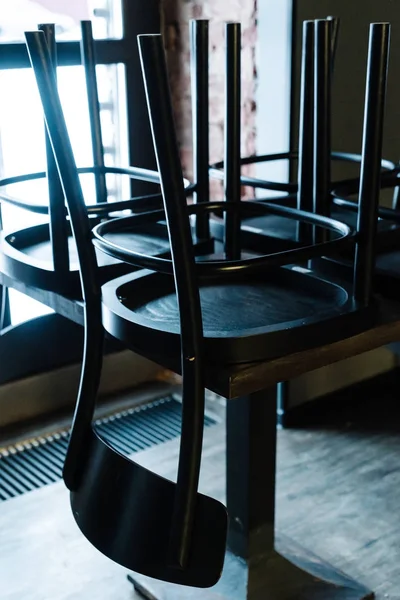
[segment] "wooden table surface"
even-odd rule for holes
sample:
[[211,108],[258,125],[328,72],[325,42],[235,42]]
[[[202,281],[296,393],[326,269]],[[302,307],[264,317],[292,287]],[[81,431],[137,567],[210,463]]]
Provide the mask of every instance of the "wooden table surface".
[[400,303],[386,300],[381,300],[377,320],[374,327],[354,336],[323,346],[301,352],[294,353],[274,360],[245,364],[231,368],[211,370],[209,383],[214,391],[227,398],[233,398],[246,395],[266,388],[282,381],[286,381],[305,373],[363,353],[389,344],[400,341]]
[[[222,368],[218,365],[208,365],[206,376],[206,385],[209,389],[226,398],[233,398],[250,394],[274,385],[282,381],[287,381],[302,374],[395,342],[400,342],[400,303],[385,299],[381,299],[379,303],[378,315],[374,326],[358,334],[327,345],[291,354],[268,361],[229,366]],[[31,287],[0,274],[0,283],[18,290],[54,309],[59,314],[75,322],[83,324],[83,304],[50,292]],[[180,357],[177,361],[164,356],[162,361],[157,361],[157,357],[149,355],[145,357],[160,364],[164,367],[176,372],[180,371]]]

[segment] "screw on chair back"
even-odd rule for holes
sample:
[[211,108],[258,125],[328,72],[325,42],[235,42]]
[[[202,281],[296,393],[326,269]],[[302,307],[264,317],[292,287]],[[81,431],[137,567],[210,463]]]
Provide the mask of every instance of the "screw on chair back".
[[[160,579],[203,588],[214,585],[221,575],[224,557],[227,527],[227,513],[222,504],[197,492],[201,454],[204,410],[204,390],[202,360],[202,335],[198,293],[194,283],[190,257],[182,255],[178,262],[181,267],[180,275],[191,291],[182,301],[182,361],[184,380],[181,442],[177,484],[165,479],[120,454],[101,438],[92,425],[102,353],[102,333],[100,291],[96,275],[96,260],[86,208],[56,86],[49,50],[42,32],[26,32],[26,40],[42,103],[47,127],[62,183],[78,254],[85,309],[85,351],[79,393],[64,470],[64,479],[71,492],[71,505],[74,516],[84,535],[105,555],[129,569]],[[174,137],[163,154],[170,168],[170,183],[178,193],[182,208],[186,205],[182,176],[176,168],[177,148]],[[189,224],[183,218],[178,200],[175,209],[168,213],[169,220],[178,223],[186,245],[191,244]],[[173,255],[180,254],[181,248],[171,239]],[[160,102],[161,119],[166,116]]]

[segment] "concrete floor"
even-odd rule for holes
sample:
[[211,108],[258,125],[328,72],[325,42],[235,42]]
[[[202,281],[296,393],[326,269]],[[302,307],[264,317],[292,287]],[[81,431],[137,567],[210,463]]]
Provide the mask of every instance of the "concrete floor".
[[[277,525],[279,530],[376,592],[377,600],[400,600],[400,427],[399,410],[393,390],[386,390],[378,397],[358,401],[355,406],[325,411],[324,417],[316,418],[312,426],[280,431],[278,437]],[[56,483],[0,504],[0,596],[2,600],[133,600],[135,596],[126,578],[126,570],[112,563],[93,548],[81,535],[70,513],[67,491],[62,483]],[[224,420],[206,430],[203,458],[201,488],[220,498],[224,496]],[[136,459],[170,477],[174,477],[178,439],[135,455]],[[217,413],[224,415],[219,404]]]

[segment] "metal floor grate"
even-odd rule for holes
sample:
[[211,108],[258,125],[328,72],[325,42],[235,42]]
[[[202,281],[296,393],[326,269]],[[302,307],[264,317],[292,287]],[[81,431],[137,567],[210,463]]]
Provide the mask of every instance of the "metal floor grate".
[[[62,469],[68,442],[68,431],[61,431],[54,434],[40,437],[0,450],[0,501],[4,501],[19,495],[57,481],[62,478]],[[101,432],[102,436],[120,452],[127,454],[133,453],[170,440],[180,435],[181,419],[181,404],[172,395],[137,408],[124,411],[96,421],[96,428]],[[205,415],[205,427],[211,426],[217,422]]]

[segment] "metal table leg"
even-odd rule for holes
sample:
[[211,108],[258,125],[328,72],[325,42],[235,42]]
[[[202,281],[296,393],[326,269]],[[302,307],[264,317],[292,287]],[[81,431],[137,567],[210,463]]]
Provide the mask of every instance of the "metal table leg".
[[351,600],[369,599],[375,597],[372,593],[311,553],[283,536],[275,536],[276,412],[276,387],[227,402],[227,503],[230,519],[228,546],[223,574],[219,583],[211,589],[186,588],[153,580],[140,576],[129,577],[139,594],[148,600]]

